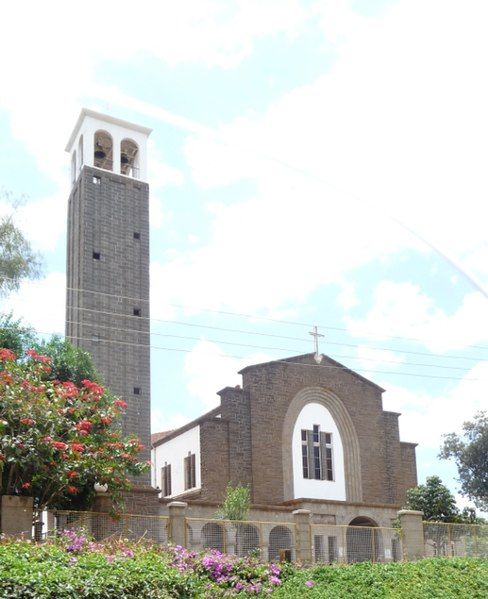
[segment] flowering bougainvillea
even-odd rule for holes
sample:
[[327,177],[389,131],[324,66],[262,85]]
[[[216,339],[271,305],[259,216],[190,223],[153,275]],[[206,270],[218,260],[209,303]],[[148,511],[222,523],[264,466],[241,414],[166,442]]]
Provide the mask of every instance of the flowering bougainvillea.
[[171,549],[173,556],[171,565],[182,573],[193,572],[209,580],[209,597],[215,596],[215,589],[211,585],[216,583],[219,587],[226,591],[224,596],[229,596],[243,592],[249,594],[268,593],[282,584],[281,575],[281,566],[274,563],[266,564],[259,562],[257,558],[251,556],[242,558],[233,555],[225,554],[212,549],[197,553],[188,550],[180,546],[176,546]]
[[137,456],[142,447],[137,438],[122,439],[117,421],[126,403],[112,397],[100,384],[84,379],[79,387],[70,381],[63,382],[48,380],[51,372],[50,359],[30,349],[21,361],[9,349],[0,349],[0,451],[1,493],[11,495],[28,495],[33,497],[37,508],[52,507],[86,507],[92,498],[94,482],[106,485],[115,503],[120,499],[121,491],[130,487],[127,474],[139,475],[148,468],[147,464],[138,461]]

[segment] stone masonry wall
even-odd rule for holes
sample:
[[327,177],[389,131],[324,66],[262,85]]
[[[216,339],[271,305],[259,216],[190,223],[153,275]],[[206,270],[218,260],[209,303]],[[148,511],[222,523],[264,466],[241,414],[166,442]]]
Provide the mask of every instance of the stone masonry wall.
[[250,403],[248,393],[239,388],[231,388],[229,387],[219,392],[221,399],[221,415],[222,419],[228,422],[229,454],[229,466],[230,480],[233,484],[252,485],[251,428]]
[[200,498],[205,501],[216,502],[221,502],[224,496],[226,487],[229,480],[229,437],[228,422],[218,418],[214,418],[201,422],[200,427],[201,477],[201,491]]
[[[149,188],[146,183],[92,167],[84,166],[72,190],[69,200],[67,254],[67,314],[66,335],[73,343],[91,353],[96,367],[101,374],[107,387],[116,395],[122,398],[129,404],[122,423],[124,435],[136,434],[146,448],[141,454],[141,459],[150,459],[150,371],[149,334],[150,330],[149,311],[149,212],[148,208]],[[150,473],[135,480],[139,484],[149,484]]]
[[[278,504],[283,501],[282,439],[284,418],[291,400],[303,388],[313,386],[325,388],[338,396],[344,404],[353,422],[360,446],[362,487],[364,503],[376,504],[395,503],[392,497],[398,498],[404,492],[397,490],[394,494],[395,480],[390,481],[389,474],[393,471],[396,451],[390,452],[391,439],[385,439],[385,417],[382,408],[381,388],[340,366],[335,361],[325,358],[320,365],[316,364],[311,354],[287,361],[275,362],[249,367],[243,370],[243,388],[249,393],[252,428],[252,441],[253,503]],[[414,463],[410,460],[404,470],[412,467]]]

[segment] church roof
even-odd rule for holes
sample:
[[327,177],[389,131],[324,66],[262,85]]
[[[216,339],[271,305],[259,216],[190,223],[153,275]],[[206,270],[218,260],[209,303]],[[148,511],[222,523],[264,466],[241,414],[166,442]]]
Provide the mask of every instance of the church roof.
[[172,430],[158,432],[151,434],[151,444],[153,445],[157,442],[167,437],[167,436],[173,432],[173,428]]
[[308,365],[312,365],[329,369],[342,370],[368,384],[384,393],[385,389],[342,364],[333,359],[328,356],[321,354],[322,359],[320,363],[316,362],[314,353],[307,353],[309,354],[304,354],[257,364],[248,366],[239,371],[239,374],[243,374],[247,372],[274,364],[285,364]]

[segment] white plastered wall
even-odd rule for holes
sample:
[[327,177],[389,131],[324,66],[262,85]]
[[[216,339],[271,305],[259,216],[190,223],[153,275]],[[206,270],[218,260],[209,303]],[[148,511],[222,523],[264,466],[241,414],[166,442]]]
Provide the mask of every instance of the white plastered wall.
[[[317,403],[307,403],[298,416],[293,431],[292,449],[293,467],[294,498],[309,498],[346,501],[346,494],[344,468],[344,456],[342,440],[336,424],[329,411],[324,406]],[[301,429],[312,430],[314,425],[319,425],[322,432],[332,433],[333,466],[334,481],[307,479],[303,478]]]
[[161,469],[166,463],[171,465],[172,492],[171,497],[178,495],[185,492],[184,483],[184,458],[188,456],[188,452],[195,453],[196,486],[197,490],[201,486],[200,459],[200,427],[197,426],[186,431],[174,438],[158,446],[152,450],[152,480],[153,486],[161,488],[162,484],[161,479]]

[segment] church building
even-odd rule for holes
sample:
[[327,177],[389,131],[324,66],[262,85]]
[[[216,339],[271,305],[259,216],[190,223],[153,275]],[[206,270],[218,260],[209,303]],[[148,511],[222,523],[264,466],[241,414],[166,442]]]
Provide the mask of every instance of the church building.
[[366,524],[390,526],[399,507],[404,503],[406,490],[417,485],[415,444],[400,441],[398,419],[401,414],[383,410],[381,387],[328,357],[308,354],[249,366],[241,370],[242,386],[226,387],[218,392],[221,405],[179,429],[153,435],[153,486],[160,487],[162,501],[183,500],[196,510],[221,503],[229,482],[250,486],[252,505],[257,509],[287,509],[307,508],[312,512],[314,521],[333,524]]

